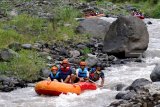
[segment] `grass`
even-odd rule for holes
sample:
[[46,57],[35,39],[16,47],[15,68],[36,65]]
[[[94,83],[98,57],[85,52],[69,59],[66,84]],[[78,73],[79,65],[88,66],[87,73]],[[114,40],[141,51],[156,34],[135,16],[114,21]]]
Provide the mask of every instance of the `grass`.
[[22,35],[19,34],[13,30],[6,30],[8,31],[1,29],[0,30],[0,48],[3,48],[8,46],[8,44],[10,44],[16,41],[18,42],[22,42],[25,41],[25,40]]
[[45,67],[45,63],[43,59],[39,57],[38,56],[37,52],[34,51],[22,50],[19,53],[20,57],[19,58],[15,58],[10,62],[0,62],[0,72],[3,74],[5,74],[9,76],[15,76],[23,79],[27,81],[31,81],[39,79],[38,78],[39,73],[40,69],[41,68]]
[[[79,24],[75,19],[77,17],[81,16],[81,15],[80,11],[75,9],[72,7],[64,6],[66,7],[58,7],[54,10],[52,11],[56,11],[55,17],[54,20],[51,20],[43,19],[33,16],[31,16],[27,14],[23,14],[13,17],[13,18],[6,21],[0,21],[0,48],[4,48],[8,47],[8,45],[14,42],[25,43],[29,43],[33,44],[37,41],[44,41],[49,43],[58,42],[64,42],[68,40],[72,40],[75,43],[83,42],[87,42],[87,41],[90,36],[88,35],[84,35],[76,34],[75,31],[76,26]],[[41,68],[45,67],[46,60],[39,57],[38,56],[37,52],[33,50],[22,50],[17,53],[21,56],[18,58],[14,58],[12,61],[8,62],[0,62],[0,74],[4,74],[8,76],[15,76],[27,81],[33,81],[38,79],[39,72]],[[88,50],[84,50],[85,53]]]
[[108,0],[115,3],[119,3],[123,5],[125,3],[130,4],[138,9],[142,11],[142,13],[146,14],[144,15],[146,16],[154,18],[160,18],[160,11],[159,13],[160,7],[160,0]]

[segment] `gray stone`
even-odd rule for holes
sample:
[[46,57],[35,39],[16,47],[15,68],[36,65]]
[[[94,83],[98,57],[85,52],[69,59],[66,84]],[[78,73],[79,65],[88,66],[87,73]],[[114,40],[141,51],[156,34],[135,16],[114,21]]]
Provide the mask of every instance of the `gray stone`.
[[152,83],[148,80],[144,78],[138,78],[140,79],[136,79],[129,87],[130,90],[136,90],[141,88],[146,85],[150,84]]
[[153,23],[150,21],[148,21],[147,24],[149,24],[149,25]]
[[40,70],[40,76],[46,78],[49,76],[50,72],[50,70],[48,68],[44,68]]
[[88,34],[89,34],[93,36],[93,37],[102,38],[102,40],[105,36],[107,31],[108,31],[110,24],[110,23],[101,19],[97,18],[93,18],[89,19],[86,19],[80,22],[80,24],[77,28],[76,30],[78,33],[85,34],[83,33]]
[[18,87],[22,88],[27,86],[26,82],[20,79],[13,77],[9,77],[2,75],[0,77],[0,91],[7,92],[9,92],[15,89],[17,89],[17,87]]
[[10,49],[3,49],[1,50],[0,51],[0,60],[5,61],[10,61],[15,57],[19,57],[18,53],[17,53],[14,51]]
[[78,43],[77,48],[83,49],[87,47],[83,44],[79,44]]
[[112,24],[109,29],[109,30],[106,35],[104,40],[104,44],[103,51],[121,58],[126,57],[138,57],[147,49],[149,41],[149,36],[146,25],[145,24],[143,21],[135,17],[129,16],[125,16],[127,17],[120,17],[114,22]]
[[122,99],[123,97],[126,93],[127,92],[119,92],[116,96],[115,98],[118,99]]
[[125,86],[124,84],[117,84],[115,87],[115,88],[117,91],[121,91]]
[[78,50],[74,50],[69,52],[71,57],[76,57],[80,56],[80,52]]
[[116,61],[117,59],[115,56],[111,55],[109,57],[108,55],[108,60],[111,61]]
[[150,77],[153,82],[160,81],[160,64],[157,64],[159,65],[155,65],[157,66],[155,67],[150,75]]
[[96,57],[89,57],[84,61],[86,61],[88,66],[91,67],[97,64],[98,60]]
[[30,44],[23,44],[21,45],[23,49],[32,49],[32,45]]
[[37,54],[41,57],[46,58],[49,54],[50,53],[44,52],[40,52]]
[[128,92],[121,98],[125,100],[129,100],[133,98],[134,98],[134,97],[136,94],[134,91],[132,92]]

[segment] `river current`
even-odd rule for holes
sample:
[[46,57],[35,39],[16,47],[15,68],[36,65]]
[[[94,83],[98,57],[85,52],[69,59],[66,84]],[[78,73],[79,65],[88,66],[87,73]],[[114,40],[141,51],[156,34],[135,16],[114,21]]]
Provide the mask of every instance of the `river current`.
[[[146,58],[142,59],[143,61],[142,63],[134,62],[129,62],[126,64],[118,65],[114,65],[105,69],[104,71],[105,75],[105,85],[103,89],[99,89],[92,91],[87,91],[79,95],[68,93],[67,95],[61,94],[61,95],[57,97],[53,96],[53,97],[44,96],[40,96],[35,93],[34,88],[35,87],[29,87],[15,90],[11,92],[7,93],[0,92],[0,107],[107,107],[111,102],[115,101],[115,95],[120,91],[116,91],[114,87],[118,84],[130,85],[135,79],[140,78],[145,78],[150,80],[150,75],[155,66],[160,60],[160,19],[145,19],[144,21],[145,23],[149,21],[153,22],[152,23],[151,25],[147,25],[148,31],[150,36],[149,41],[149,45],[147,50],[145,53]],[[103,19],[112,22],[116,19],[110,18],[103,18]]]

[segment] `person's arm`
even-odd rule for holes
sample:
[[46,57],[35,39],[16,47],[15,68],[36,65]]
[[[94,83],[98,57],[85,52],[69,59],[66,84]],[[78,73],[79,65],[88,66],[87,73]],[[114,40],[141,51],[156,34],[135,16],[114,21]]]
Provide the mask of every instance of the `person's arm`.
[[47,79],[49,81],[51,81],[51,73],[50,73]]
[[100,83],[99,87],[103,87],[104,85],[104,77],[105,79],[104,74],[102,71],[100,78],[101,76],[101,85]]
[[101,85],[100,83],[99,87],[103,87],[104,85],[104,78],[101,78]]
[[78,74],[79,70],[77,68],[76,70],[76,75],[79,79]]
[[46,79],[49,81],[51,81],[51,78],[49,77]]
[[62,78],[61,81],[62,82],[64,82]]
[[62,75],[60,71],[58,71],[59,73],[59,77],[61,82],[63,82]]
[[89,71],[87,71],[87,78],[89,78]]

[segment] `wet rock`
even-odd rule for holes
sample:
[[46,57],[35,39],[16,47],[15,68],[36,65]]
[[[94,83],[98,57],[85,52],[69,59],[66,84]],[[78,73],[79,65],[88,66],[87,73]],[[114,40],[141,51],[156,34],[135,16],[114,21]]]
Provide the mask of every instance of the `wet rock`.
[[155,65],[157,66],[155,67],[150,75],[150,77],[153,82],[160,81],[160,64],[157,64],[159,65]]
[[112,64],[126,64],[126,61],[125,60],[117,59],[118,60],[112,61]]
[[[133,57],[138,57],[147,49],[149,41],[149,36],[146,25],[145,24],[143,21],[135,17],[129,16],[125,17],[120,17],[114,22],[112,24],[109,29],[109,30],[106,34],[104,41],[104,44],[103,51],[116,56],[120,58]],[[142,31],[144,32],[141,32]]]
[[103,53],[97,55],[98,59],[102,61],[106,61],[107,63],[108,59],[108,55],[106,54],[101,54]]
[[[149,84],[144,87],[149,90],[150,93],[152,93],[153,97],[158,97],[160,93],[159,89],[160,91],[160,82],[154,82],[151,84]],[[160,97],[159,96],[159,98],[160,98]]]
[[15,51],[20,51],[21,49],[21,44],[17,42],[13,43],[7,46],[9,47],[9,48]]
[[112,55],[111,54],[108,58],[109,61],[114,61],[118,59],[114,56]]
[[0,76],[0,91],[7,92],[9,92],[13,90],[18,88],[18,87],[22,88],[27,86],[26,82],[20,79],[14,77]]
[[24,49],[32,49],[32,45],[30,44],[23,44],[20,46]]
[[152,83],[148,80],[144,78],[139,78],[141,79],[137,79],[129,86],[129,90],[137,90],[146,85],[150,84]]
[[0,60],[5,61],[10,61],[15,57],[19,57],[18,53],[17,53],[14,51],[10,49],[1,49],[0,52]]
[[149,24],[149,25],[153,23],[150,21],[148,21],[147,24]]
[[74,50],[69,52],[71,57],[76,57],[80,56],[80,52],[78,50]]
[[115,88],[117,91],[121,91],[125,86],[124,84],[117,84],[115,87]]
[[91,19],[86,19],[80,22],[80,24],[76,29],[77,32],[82,34],[86,33],[84,34],[89,34],[93,36],[94,37],[100,38],[104,38],[107,31],[108,31],[110,24],[110,23],[101,19],[95,18],[89,18]]
[[131,92],[128,92],[121,98],[125,100],[129,100],[135,97],[136,93],[133,91],[129,91]]
[[122,99],[123,97],[126,93],[127,92],[121,92],[117,94],[115,98],[118,99]]
[[133,61],[137,62],[141,62],[139,63],[143,62],[141,58],[137,58]]

